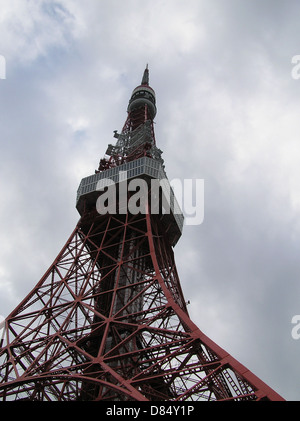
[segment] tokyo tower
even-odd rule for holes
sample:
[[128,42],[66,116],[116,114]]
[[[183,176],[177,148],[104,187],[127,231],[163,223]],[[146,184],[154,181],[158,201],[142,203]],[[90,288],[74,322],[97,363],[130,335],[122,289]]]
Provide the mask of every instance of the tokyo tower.
[[154,120],[157,111],[155,92],[149,85],[149,71],[147,65],[140,85],[134,89],[127,110],[127,118],[121,133],[114,132],[115,144],[110,144],[98,168],[93,174],[82,179],[78,189],[76,205],[80,218],[73,232],[51,266],[32,290],[5,320],[0,341],[0,401],[30,400],[35,401],[200,401],[284,400],[278,394],[203,333],[190,319],[175,264],[173,249],[181,235],[184,219],[166,175],[162,153],[155,143]]

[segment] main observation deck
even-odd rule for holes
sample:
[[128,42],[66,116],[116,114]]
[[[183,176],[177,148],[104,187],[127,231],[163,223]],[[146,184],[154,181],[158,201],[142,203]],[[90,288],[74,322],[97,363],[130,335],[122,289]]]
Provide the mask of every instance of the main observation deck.
[[160,213],[159,216],[172,245],[175,246],[182,233],[184,217],[162,165],[160,162],[148,157],[142,157],[133,161],[97,173],[82,179],[77,192],[76,207],[81,216],[84,212],[84,209],[89,208],[96,207],[96,202],[101,193],[98,182],[101,180],[110,180],[116,184],[125,180],[129,181],[135,178],[143,178],[149,185],[152,179],[158,179],[160,185],[163,199],[162,200],[163,203],[169,203],[168,209]]

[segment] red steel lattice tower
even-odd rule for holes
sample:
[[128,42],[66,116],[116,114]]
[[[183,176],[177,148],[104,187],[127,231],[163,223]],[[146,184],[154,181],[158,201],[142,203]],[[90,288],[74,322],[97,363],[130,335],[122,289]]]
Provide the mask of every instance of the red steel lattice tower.
[[156,146],[153,125],[156,109],[155,93],[149,85],[149,73],[146,67],[141,84],[133,91],[128,107],[128,116],[121,134],[115,132],[116,144],[109,146],[95,173],[81,181],[77,195],[77,208],[81,216],[76,228],[49,269],[29,294],[6,319],[0,345],[0,400],[74,401],[193,401],[232,400],[283,400],[279,395],[205,335],[190,319],[174,262],[173,248],[181,236],[183,217],[168,183],[160,151]]

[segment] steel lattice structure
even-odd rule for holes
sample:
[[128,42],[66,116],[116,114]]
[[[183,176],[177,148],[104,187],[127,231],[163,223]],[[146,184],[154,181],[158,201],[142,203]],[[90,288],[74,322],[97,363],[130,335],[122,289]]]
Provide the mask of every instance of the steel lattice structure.
[[[181,212],[176,211],[176,199],[171,195],[171,211],[164,214],[158,205],[166,191],[162,188],[162,196],[153,193],[152,180],[166,180],[161,152],[156,146],[153,127],[156,111],[154,91],[149,87],[148,67],[146,68],[141,85],[134,90],[128,106],[128,117],[121,134],[115,133],[116,145],[110,145],[95,174],[82,180],[78,190],[77,205],[81,217],[74,231],[49,269],[29,294],[6,319],[0,350],[0,400],[77,401],[197,401],[224,400],[283,400],[279,395],[205,335],[190,319],[175,265],[173,249],[181,234],[183,219]],[[112,180],[118,192],[131,180],[144,180],[140,185],[150,187],[139,195],[139,212],[131,212],[125,207],[134,196],[131,190],[125,195],[113,196],[115,212],[100,212],[105,202],[103,198],[110,186],[103,181]]]

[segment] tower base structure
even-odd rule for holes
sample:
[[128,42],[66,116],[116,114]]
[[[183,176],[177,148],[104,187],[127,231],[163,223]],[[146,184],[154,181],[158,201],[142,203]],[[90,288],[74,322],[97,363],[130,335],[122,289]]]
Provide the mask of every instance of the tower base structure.
[[280,396],[205,335],[190,319],[182,293],[172,250],[167,239],[162,235],[159,218],[153,218],[149,213],[145,214],[116,216],[87,213],[80,220],[74,231],[50,268],[31,292],[6,320],[0,351],[0,400],[72,401],[85,400],[124,401],[147,401],[282,400]]

